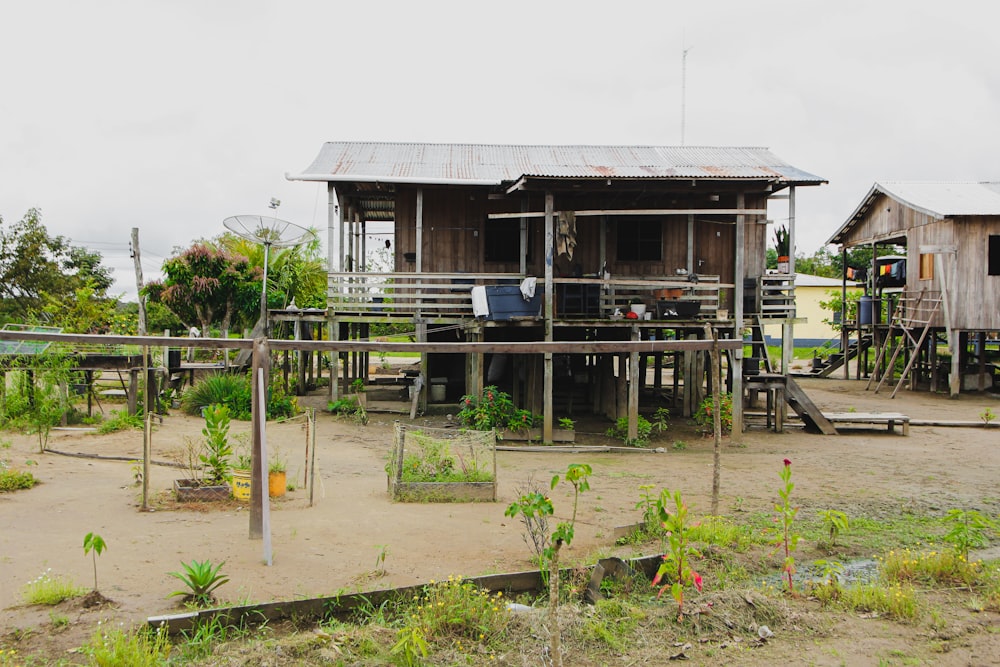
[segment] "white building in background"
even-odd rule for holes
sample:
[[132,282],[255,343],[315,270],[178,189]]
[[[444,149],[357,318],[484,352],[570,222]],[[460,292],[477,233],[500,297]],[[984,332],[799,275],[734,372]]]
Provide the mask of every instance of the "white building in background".
[[[795,292],[796,318],[805,319],[806,323],[796,323],[794,327],[794,347],[816,347],[831,339],[839,337],[839,333],[829,324],[823,320],[833,320],[833,312],[820,308],[820,303],[831,299],[831,291],[839,294],[842,288],[841,280],[799,273],[795,277]],[[781,324],[765,325],[764,332],[769,345],[779,345],[781,337]],[[848,282],[848,291],[860,289],[857,284]]]

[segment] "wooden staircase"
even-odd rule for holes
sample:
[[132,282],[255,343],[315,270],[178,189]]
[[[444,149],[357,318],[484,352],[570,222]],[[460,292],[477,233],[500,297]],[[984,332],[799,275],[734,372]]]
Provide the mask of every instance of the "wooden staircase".
[[[895,363],[901,352],[905,349],[911,350],[909,359],[890,397],[895,398],[896,394],[910,374],[919,356],[920,351],[930,331],[930,324],[942,305],[941,297],[932,298],[921,292],[915,297],[906,297],[900,298],[890,319],[889,327],[874,364],[875,371],[869,379],[866,389],[870,389],[873,382],[879,378],[874,390],[877,394],[887,378],[892,376]],[[896,341],[883,373],[880,369],[888,351],[888,349]]]

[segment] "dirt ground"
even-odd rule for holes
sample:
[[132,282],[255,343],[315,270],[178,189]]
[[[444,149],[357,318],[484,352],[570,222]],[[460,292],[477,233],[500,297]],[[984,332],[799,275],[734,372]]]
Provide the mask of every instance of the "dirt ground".
[[[582,497],[576,538],[565,559],[611,550],[613,528],[636,522],[640,484],[682,490],[694,516],[709,512],[712,472],[712,444],[676,417],[674,429],[653,443],[665,448],[664,453],[586,454],[498,452],[499,498],[495,504],[397,504],[388,497],[383,465],[390,446],[393,415],[374,414],[366,427],[323,415],[318,417],[317,484],[312,508],[302,481],[306,435],[302,422],[267,425],[268,444],[288,459],[288,475],[298,488],[272,504],[273,566],[262,564],[262,542],[248,540],[249,516],[244,506],[176,506],[167,492],[180,470],[154,465],[151,475],[155,511],[141,512],[132,463],[38,453],[35,436],[4,434],[13,444],[0,455],[18,465],[31,458],[40,484],[31,490],[0,495],[0,642],[28,637],[26,648],[59,654],[83,642],[101,617],[140,622],[153,615],[183,611],[176,598],[167,597],[180,583],[166,574],[192,559],[223,562],[231,581],[218,591],[226,602],[290,599],[420,583],[449,577],[521,570],[531,566],[519,523],[504,517],[504,509],[531,476],[543,484],[573,461],[592,464],[591,491]],[[937,513],[956,506],[997,513],[1000,508],[1000,433],[997,429],[912,426],[908,437],[879,430],[824,437],[793,428],[779,435],[756,427],[724,445],[720,510],[769,511],[774,504],[782,458],[793,461],[796,500],[807,506],[873,514],[907,507]],[[999,617],[986,613],[977,617],[991,632],[969,632],[951,653],[933,655],[910,644],[927,642],[926,629],[908,629],[880,620],[854,620],[819,637],[780,640],[742,664],[764,664],[796,656],[811,664],[878,664],[876,657],[902,650],[939,664],[997,664],[1000,648]],[[925,393],[871,394],[857,381],[807,379],[799,382],[818,406],[827,411],[898,411],[917,419],[977,420],[985,407],[1000,412],[996,395],[965,395],[956,400]],[[88,588],[93,582],[93,564],[81,547],[85,533],[100,533],[109,547],[97,562],[99,590],[116,605],[93,611],[70,606],[69,629],[51,631],[50,609],[21,605],[21,588],[48,568]],[[141,431],[102,436],[78,431],[53,431],[48,447],[63,452],[140,458],[142,445]],[[199,437],[202,421],[173,411],[153,434],[153,459],[170,460],[187,437]],[[577,442],[609,444],[600,434],[607,424],[580,422]],[[568,495],[554,494],[558,514],[569,509]],[[417,419],[422,425],[443,426],[443,416]],[[381,552],[386,552],[384,577],[374,576]],[[232,433],[246,432],[250,424],[235,422]]]

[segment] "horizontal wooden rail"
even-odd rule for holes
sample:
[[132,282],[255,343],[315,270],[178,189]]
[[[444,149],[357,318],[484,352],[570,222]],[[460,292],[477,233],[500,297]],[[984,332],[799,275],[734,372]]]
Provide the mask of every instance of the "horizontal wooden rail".
[[[354,351],[475,354],[484,353],[534,354],[543,353],[627,353],[634,352],[650,354],[675,351],[718,350],[742,349],[743,341],[735,339],[707,340],[603,341],[475,342],[412,342],[371,340],[337,341],[312,341],[271,339],[267,343],[272,350],[298,350],[322,352]],[[107,336],[101,335],[0,331],[0,340],[39,340],[73,344],[104,342],[155,347],[201,347],[221,349],[253,349],[254,339],[177,338],[142,336]]]

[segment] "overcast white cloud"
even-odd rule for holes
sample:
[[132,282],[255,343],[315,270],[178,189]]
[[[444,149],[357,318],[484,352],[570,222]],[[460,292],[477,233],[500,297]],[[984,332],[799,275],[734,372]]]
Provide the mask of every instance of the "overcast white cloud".
[[766,146],[796,166],[829,179],[830,185],[802,190],[797,200],[799,252],[814,252],[851,212],[875,180],[1000,180],[1000,70],[996,69],[993,31],[1000,18],[1000,5],[989,2],[711,2],[415,2],[344,3],[319,0],[111,1],[92,3],[40,0],[5,4],[0,18],[0,215],[9,223],[38,206],[48,229],[101,252],[118,271],[118,291],[134,294],[134,277],[127,249],[130,229],[139,226],[146,274],[154,274],[173,247],[223,232],[222,218],[238,213],[265,213],[271,196],[281,199],[280,217],[305,225],[325,226],[324,186],[286,181],[284,175],[307,167],[325,140],[357,140],[503,143],[680,144],[681,48],[688,45],[685,144]]

